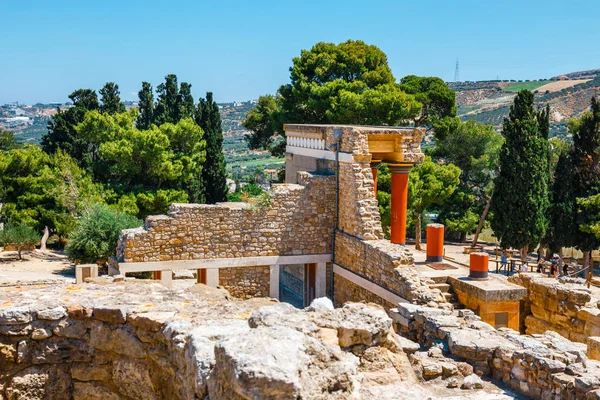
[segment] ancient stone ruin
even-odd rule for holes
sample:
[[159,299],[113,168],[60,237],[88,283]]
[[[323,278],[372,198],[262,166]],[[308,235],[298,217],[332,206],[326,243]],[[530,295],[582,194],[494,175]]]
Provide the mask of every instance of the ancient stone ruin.
[[[148,217],[143,227],[124,231],[109,269],[111,277],[95,277],[97,267],[78,267],[79,285],[17,285],[0,287],[0,399],[322,399],[511,398],[519,395],[542,399],[600,399],[600,309],[597,295],[574,280],[561,282],[522,273],[508,280],[501,276],[487,276],[487,255],[471,255],[486,260],[475,268],[420,269],[406,244],[408,170],[423,158],[420,146],[423,130],[405,128],[315,125],[286,125],[286,183],[278,185],[257,204],[233,203],[211,205],[173,204],[167,215]],[[391,240],[384,239],[376,197],[378,164],[384,160],[392,171]],[[173,289],[173,271],[194,270],[198,284],[188,289]],[[152,271],[155,281],[129,278],[128,273]],[[429,264],[444,258],[442,235]]]

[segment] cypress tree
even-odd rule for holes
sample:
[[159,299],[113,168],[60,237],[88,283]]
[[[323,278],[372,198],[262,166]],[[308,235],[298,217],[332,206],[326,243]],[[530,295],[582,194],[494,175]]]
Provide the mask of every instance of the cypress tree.
[[195,110],[195,106],[192,94],[191,93],[191,87],[192,85],[186,82],[182,82],[180,86],[178,102],[177,108],[178,110],[178,119],[190,118],[194,117]]
[[179,88],[176,74],[170,74],[165,77],[165,82],[157,86],[158,100],[154,115],[154,122],[157,126],[167,122],[176,124],[179,120],[179,111],[178,107],[179,103]]
[[534,97],[532,93],[523,89],[517,95],[510,109],[509,117],[504,119],[502,132],[505,139],[500,156],[500,172],[495,181],[495,187],[491,205],[493,213],[492,227],[504,248],[509,247],[521,249],[522,258],[526,257],[530,246],[536,245],[544,235],[548,224],[546,214],[549,205],[548,192],[549,170],[549,148],[547,138],[547,130],[549,114],[547,110],[537,113],[534,108]]
[[203,190],[204,201],[209,204],[226,201],[227,195],[225,160],[222,150],[223,137],[220,114],[217,104],[213,100],[213,96],[211,92],[207,92],[205,100],[201,98],[196,111],[196,122],[204,131],[206,143],[206,160],[201,175],[201,185],[195,183],[197,190],[199,185]]
[[[594,96],[591,101],[591,111],[583,114],[581,118],[570,122],[570,129],[573,134],[573,146],[572,155],[575,173],[574,182],[574,198],[587,198],[600,192],[600,104]],[[600,241],[593,234],[585,232],[580,229],[575,229],[575,246],[584,253],[584,266],[588,265],[591,251],[600,246]],[[589,218],[584,210],[578,205],[577,210],[577,225],[587,225]]]
[[574,186],[575,172],[572,157],[570,153],[564,153],[559,156],[554,175],[554,180],[551,185],[551,195],[549,213],[549,226],[545,241],[552,252],[559,252],[561,247],[569,247],[575,245],[575,236],[578,229],[576,222],[576,205],[574,191]]
[[154,120],[154,105],[153,90],[152,85],[148,82],[142,82],[142,89],[138,92],[139,104],[139,115],[137,119],[137,128],[141,130],[146,130],[150,128]]
[[102,104],[100,108],[100,112],[111,114],[111,115],[117,113],[126,111],[125,105],[121,103],[119,87],[116,83],[112,82],[107,82],[102,89],[98,90],[101,95],[101,100]]

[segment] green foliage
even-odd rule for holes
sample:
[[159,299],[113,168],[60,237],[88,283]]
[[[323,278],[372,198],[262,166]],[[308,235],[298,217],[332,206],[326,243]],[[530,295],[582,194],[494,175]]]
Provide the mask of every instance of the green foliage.
[[272,203],[273,199],[273,193],[270,191],[264,191],[264,192],[260,194],[252,199],[251,204],[254,209],[263,210],[264,210],[270,207]]
[[247,201],[251,198],[259,196],[264,193],[264,190],[259,186],[255,184],[249,184],[240,189],[239,183],[236,187],[236,193],[228,193],[227,201],[234,202],[238,202]]
[[17,225],[8,225],[4,230],[0,231],[0,242],[4,246],[11,245],[16,247],[18,252],[18,258],[22,259],[22,251],[27,248],[35,246],[40,240],[41,236],[36,231],[26,224],[22,223]]
[[575,231],[577,248],[583,251],[590,251],[599,247],[600,242],[588,227],[594,226],[597,215],[589,214],[582,208],[594,203],[585,203],[585,199],[600,193],[600,104],[594,96],[591,101],[591,110],[583,114],[580,118],[569,121],[569,129],[573,136],[573,146],[572,157],[575,173],[573,184],[573,190],[575,198],[582,199],[577,207],[576,218],[577,224],[582,228]]
[[532,93],[525,90],[518,93],[510,110],[509,117],[504,120],[503,134],[505,141],[500,152],[500,172],[495,181],[495,186],[491,206],[494,215],[492,227],[503,247],[526,248],[536,245],[545,234],[548,223],[546,213],[549,206],[548,193],[549,171],[549,148],[545,129],[549,115],[545,112],[537,113],[533,104],[534,98]]
[[153,90],[151,84],[147,82],[142,82],[142,89],[138,93],[139,101],[138,105],[139,109],[139,113],[136,124],[138,129],[143,130],[149,129],[154,121],[154,103]]
[[583,198],[577,199],[578,211],[581,215],[581,219],[585,221],[578,227],[583,234],[593,235],[596,240],[600,241],[600,194],[598,194],[585,199]]
[[434,162],[427,156],[423,162],[414,166],[409,173],[409,187],[408,200],[409,216],[415,226],[417,250],[420,246],[422,215],[430,206],[442,204],[449,199],[454,192],[459,183],[460,169],[453,164],[441,165]]
[[43,150],[47,153],[52,154],[56,152],[60,149],[64,151],[77,161],[79,165],[85,168],[88,164],[87,143],[78,136],[75,128],[79,123],[83,121],[87,111],[96,110],[100,108],[96,92],[90,89],[79,89],[68,95],[74,106],[65,110],[59,110],[48,123],[48,133],[42,137],[41,143]]
[[208,92],[205,99],[200,99],[196,112],[196,123],[205,131],[206,149],[206,160],[201,174],[201,178],[203,193],[189,193],[192,200],[196,202],[203,200],[209,204],[226,201],[228,190],[226,182],[226,168],[224,156],[222,150],[223,138],[223,134],[221,126],[221,119],[218,106],[213,100],[212,93]]
[[248,138],[251,148],[269,147],[274,155],[282,155],[285,142],[281,141],[272,146],[275,132],[284,138],[283,123],[333,123],[379,125],[395,125],[417,117],[421,111],[421,105],[413,96],[402,91],[396,82],[388,65],[386,55],[376,46],[368,45],[361,41],[350,40],[339,44],[319,42],[309,50],[303,50],[300,56],[293,59],[290,83],[280,87],[274,99],[264,98],[244,124],[251,132]]
[[571,152],[567,151],[559,155],[553,174],[554,178],[551,185],[549,216],[549,224],[547,233],[544,241],[550,248],[553,252],[557,252],[561,247],[569,247],[575,245],[576,233],[578,229],[576,221],[576,205],[574,189],[575,171]]
[[6,151],[18,147],[17,139],[16,138],[12,132],[0,128],[0,151]]
[[156,190],[162,187],[177,189],[182,188],[196,176],[201,168],[205,158],[205,143],[202,129],[190,119],[181,120],[175,124],[167,123],[160,126],[153,125],[147,130],[137,130],[134,125],[137,114],[134,109],[128,112],[111,115],[92,111],[86,114],[85,118],[76,128],[77,134],[88,143],[88,150],[92,161],[91,169],[96,180],[115,186],[121,185],[127,188],[133,188],[138,185],[150,190]]
[[457,110],[456,103],[455,94],[442,79],[435,77],[419,77],[412,74],[401,79],[400,84],[400,89],[407,93],[415,96],[416,101],[422,104],[421,114],[415,120],[415,126],[425,126],[427,127],[434,126],[445,118],[456,117]]
[[432,161],[431,157],[426,157],[424,161],[414,166],[409,173],[409,197],[408,202],[411,215],[415,218],[426,210],[429,206],[443,204],[454,192],[459,183],[460,169],[456,166],[451,164],[443,165],[438,164]]
[[121,103],[120,94],[119,88],[117,84],[113,82],[107,82],[103,88],[99,92],[101,95],[101,102],[100,111],[103,113],[113,114],[123,112],[125,111],[125,105]]
[[66,248],[66,252],[69,257],[79,263],[93,263],[105,261],[111,256],[115,255],[118,239],[123,229],[134,228],[139,226],[143,223],[136,218],[129,215],[118,213],[103,205],[96,205],[83,215],[77,223],[75,230],[70,236],[70,240]]
[[278,109],[278,107],[275,96],[270,95],[259,96],[257,104],[250,111],[246,116],[242,123],[245,128],[249,130],[252,134],[246,134],[245,137],[248,142],[249,149],[258,149],[269,150],[273,144],[277,131],[277,122],[272,119]]
[[136,205],[139,211],[135,215],[141,218],[144,218],[150,215],[166,214],[171,204],[176,203],[187,203],[188,199],[188,195],[185,191],[172,189],[164,190],[161,189],[155,192],[146,192],[138,193],[136,197]]
[[0,152],[0,203],[4,203],[2,210],[3,219],[15,224],[26,223],[40,231],[46,226],[60,234],[67,234],[73,218],[79,215],[82,210],[94,203],[103,201],[110,196],[100,184],[94,183],[89,175],[82,170],[69,155],[60,150],[52,155],[44,153],[38,146],[26,145],[24,147],[6,152]]
[[500,149],[503,141],[502,136],[495,131],[492,126],[480,124],[473,121],[461,122],[456,119],[456,123],[452,124],[442,137],[438,139],[430,152],[433,157],[440,162],[453,164],[460,168],[461,172],[459,188],[453,194],[449,200],[441,205],[439,220],[452,230],[461,233],[465,238],[468,233],[474,232],[478,225],[479,219],[478,215],[482,213],[493,189],[493,179],[497,174]]

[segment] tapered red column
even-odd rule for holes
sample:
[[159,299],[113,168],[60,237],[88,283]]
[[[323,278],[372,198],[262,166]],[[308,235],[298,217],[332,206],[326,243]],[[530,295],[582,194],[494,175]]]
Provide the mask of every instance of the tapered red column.
[[370,164],[372,172],[374,183],[374,194],[376,198],[377,192],[377,186],[378,172],[378,168],[381,162],[382,161],[372,161]]
[[406,242],[406,227],[407,213],[408,191],[408,174],[412,165],[394,165],[390,165],[392,190],[391,199],[391,242],[395,244],[400,244],[404,245]]

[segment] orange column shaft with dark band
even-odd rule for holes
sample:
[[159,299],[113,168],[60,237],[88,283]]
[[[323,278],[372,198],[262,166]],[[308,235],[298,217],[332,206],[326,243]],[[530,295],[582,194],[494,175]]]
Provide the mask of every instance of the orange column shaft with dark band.
[[427,240],[426,245],[426,253],[428,262],[439,262],[443,261],[444,233],[444,225],[440,224],[428,224],[426,236]]
[[404,173],[392,172],[391,180],[392,185],[391,204],[391,242],[395,244],[406,244],[406,221],[407,211],[408,189],[408,172]]
[[489,255],[486,253],[470,253],[470,272],[469,277],[474,278],[483,279],[488,277],[489,263]]

